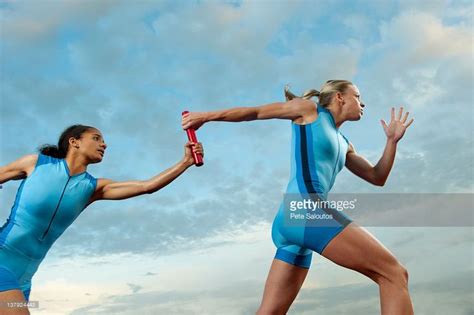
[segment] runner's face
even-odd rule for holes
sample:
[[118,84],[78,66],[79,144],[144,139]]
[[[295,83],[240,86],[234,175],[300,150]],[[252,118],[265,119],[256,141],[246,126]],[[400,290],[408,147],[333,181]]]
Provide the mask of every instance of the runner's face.
[[355,85],[349,85],[346,90],[343,94],[344,101],[344,105],[346,109],[348,120],[360,120],[363,114],[363,109],[365,106],[360,99],[360,93],[358,89]]
[[104,156],[107,146],[100,131],[96,129],[90,129],[83,133],[80,138],[78,142],[79,142],[79,152],[86,156],[88,160],[92,163],[97,163],[101,162]]

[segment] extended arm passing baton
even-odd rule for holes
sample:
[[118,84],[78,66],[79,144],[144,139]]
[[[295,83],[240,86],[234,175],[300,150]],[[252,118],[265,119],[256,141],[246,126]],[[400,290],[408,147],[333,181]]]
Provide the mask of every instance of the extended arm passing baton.
[[[186,130],[187,136],[189,141],[196,143],[198,142],[196,134],[194,129],[193,128],[189,128],[187,129]],[[196,167],[197,166],[201,166],[204,164],[202,155],[198,153],[192,152]],[[183,111],[182,114],[182,116],[189,113],[188,111]]]

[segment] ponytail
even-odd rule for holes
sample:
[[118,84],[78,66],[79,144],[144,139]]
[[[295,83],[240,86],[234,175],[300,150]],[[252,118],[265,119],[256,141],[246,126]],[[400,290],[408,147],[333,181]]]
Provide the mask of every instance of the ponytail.
[[55,145],[51,145],[45,144],[47,145],[43,145],[39,148],[39,152],[44,155],[50,156],[55,158],[62,159],[66,157],[66,153],[65,153],[58,148],[59,147]]
[[51,145],[49,144],[43,145],[39,148],[39,152],[44,155],[47,155],[56,158],[61,159],[65,158],[68,152],[69,148],[69,139],[71,138],[80,139],[84,132],[90,129],[94,129],[94,127],[82,125],[72,125],[64,130],[59,139],[57,145]]
[[289,85],[286,85],[284,91],[285,97],[287,101],[297,98],[309,99],[313,97],[318,97],[320,96],[320,92],[315,89],[311,89],[306,91],[305,92],[302,96],[297,96],[290,91],[289,89]]
[[290,91],[288,85],[285,86],[284,92],[286,100],[289,101],[295,98],[309,99],[313,97],[318,97],[318,104],[323,107],[327,107],[331,103],[333,95],[337,92],[344,93],[348,86],[353,85],[352,82],[345,80],[329,80],[321,87],[320,91],[313,89],[308,90],[301,96],[297,96]]

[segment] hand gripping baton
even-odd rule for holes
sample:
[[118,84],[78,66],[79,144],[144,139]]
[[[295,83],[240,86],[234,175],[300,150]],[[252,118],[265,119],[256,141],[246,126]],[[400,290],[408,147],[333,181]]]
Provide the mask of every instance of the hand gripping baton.
[[[198,142],[196,134],[194,129],[193,128],[189,128],[187,129],[186,130],[187,136],[189,141],[196,143]],[[198,153],[192,152],[196,167],[197,166],[201,166],[204,164],[202,155]],[[183,111],[182,114],[182,116],[190,112],[187,111]]]

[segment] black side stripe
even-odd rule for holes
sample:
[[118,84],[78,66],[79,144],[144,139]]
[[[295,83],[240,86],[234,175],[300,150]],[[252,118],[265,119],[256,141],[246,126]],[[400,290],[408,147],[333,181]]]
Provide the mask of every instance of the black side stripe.
[[[315,202],[323,200],[316,191],[314,187],[312,182],[311,177],[309,170],[309,160],[308,156],[310,153],[307,146],[307,139],[306,130],[305,126],[300,126],[301,142],[301,151],[302,169],[302,173],[305,187],[307,191],[310,195],[311,200]],[[338,209],[326,208],[321,209],[328,214],[332,215],[332,218],[344,226],[351,222],[345,217],[339,213]]]

